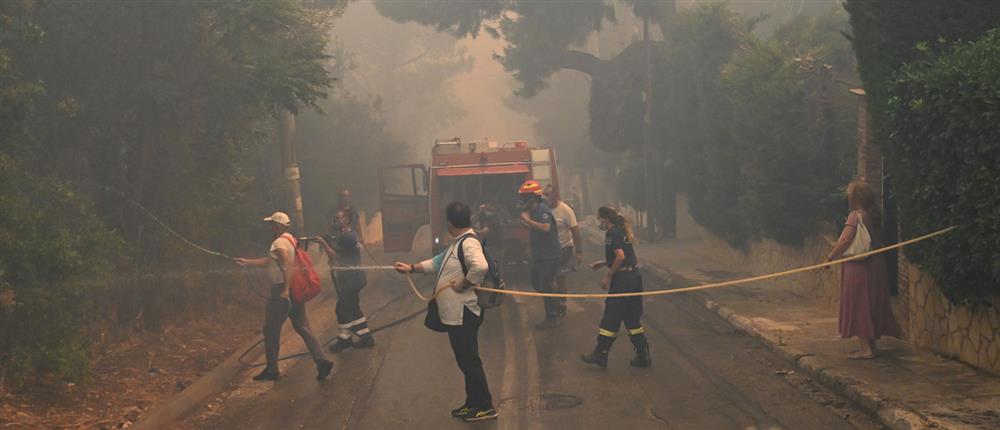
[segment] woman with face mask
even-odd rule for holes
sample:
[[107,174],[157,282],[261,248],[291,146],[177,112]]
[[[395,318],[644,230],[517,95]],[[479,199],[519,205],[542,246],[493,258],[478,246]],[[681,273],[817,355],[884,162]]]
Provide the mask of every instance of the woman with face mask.
[[[591,264],[591,269],[598,270],[603,267],[608,269],[602,280],[602,287],[612,293],[643,292],[642,281],[633,244],[634,238],[631,228],[622,215],[612,208],[604,206],[598,209],[598,219],[602,230],[606,230],[605,251],[605,259]],[[611,297],[606,299],[604,312],[600,323],[596,346],[592,352],[581,357],[584,362],[606,368],[609,351],[617,336],[620,326],[624,323],[636,353],[635,358],[629,363],[634,367],[649,367],[651,363],[648,343],[644,329],[640,322],[643,310],[642,296],[632,297]]]

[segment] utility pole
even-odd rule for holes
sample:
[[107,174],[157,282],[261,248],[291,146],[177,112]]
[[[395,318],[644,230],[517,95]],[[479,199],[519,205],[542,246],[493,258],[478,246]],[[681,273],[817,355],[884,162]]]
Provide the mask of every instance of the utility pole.
[[282,109],[278,114],[278,139],[282,149],[282,159],[284,168],[285,178],[288,182],[289,197],[292,210],[291,217],[294,231],[300,234],[304,234],[304,226],[303,207],[301,195],[300,174],[296,158],[293,140],[295,132],[295,116],[287,110]]
[[651,128],[652,103],[653,97],[651,50],[651,43],[649,35],[649,16],[643,16],[643,40],[645,53],[646,73],[645,91],[643,95],[644,103],[642,157],[644,184],[644,201],[646,208],[646,226],[647,240],[651,242],[657,239],[657,226],[659,219],[657,212],[659,207],[655,192],[659,185],[657,178],[655,166],[651,166],[654,158],[652,149]]

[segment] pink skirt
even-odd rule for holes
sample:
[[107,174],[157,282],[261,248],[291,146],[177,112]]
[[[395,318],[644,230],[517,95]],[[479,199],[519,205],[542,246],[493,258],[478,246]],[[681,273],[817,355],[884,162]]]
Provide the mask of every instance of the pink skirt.
[[899,337],[900,329],[892,313],[886,267],[883,255],[876,255],[864,260],[844,263],[842,267],[839,325],[839,331],[842,338],[858,337],[862,338],[877,339],[883,336]]

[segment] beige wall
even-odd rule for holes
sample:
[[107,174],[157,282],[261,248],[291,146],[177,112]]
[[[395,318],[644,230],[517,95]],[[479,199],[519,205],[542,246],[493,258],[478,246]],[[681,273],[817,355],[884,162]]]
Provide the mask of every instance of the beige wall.
[[[743,273],[754,275],[773,273],[816,264],[825,260],[831,246],[828,240],[817,235],[806,240],[802,248],[789,247],[768,239],[752,243],[746,253],[731,246],[724,240],[709,232],[695,222],[689,214],[686,196],[678,195],[677,207],[678,217],[678,239],[695,241],[699,243],[700,253]],[[780,285],[807,299],[814,300],[831,309],[836,309],[839,298],[839,270],[819,270],[761,282],[766,285]]]

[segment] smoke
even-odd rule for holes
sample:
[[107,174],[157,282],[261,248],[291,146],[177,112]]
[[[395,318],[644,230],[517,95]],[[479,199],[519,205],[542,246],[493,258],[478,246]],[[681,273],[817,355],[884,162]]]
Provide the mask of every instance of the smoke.
[[515,89],[514,81],[493,58],[493,54],[501,50],[504,42],[485,35],[475,38],[458,38],[415,23],[398,23],[380,15],[370,0],[352,2],[335,26],[334,37],[347,49],[350,64],[341,80],[343,90],[369,98],[381,108],[390,133],[410,147],[409,159],[426,163],[434,138],[460,137],[467,140],[488,138],[499,141],[516,140],[536,141],[532,117],[514,111],[503,102]]

